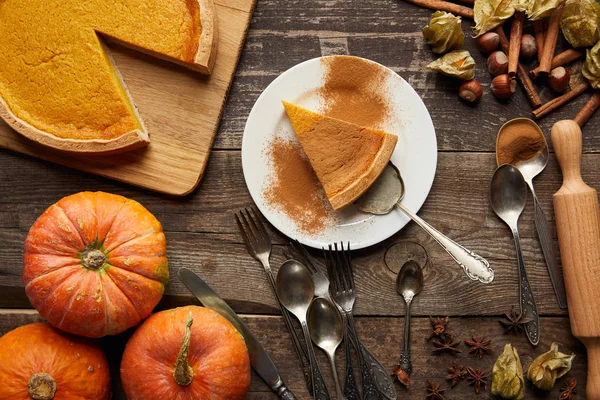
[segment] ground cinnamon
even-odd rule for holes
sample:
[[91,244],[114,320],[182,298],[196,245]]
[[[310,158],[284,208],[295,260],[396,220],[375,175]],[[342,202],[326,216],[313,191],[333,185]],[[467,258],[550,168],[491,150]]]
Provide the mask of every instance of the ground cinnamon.
[[324,105],[320,111],[326,115],[362,126],[379,129],[389,116],[389,101],[385,95],[385,82],[389,75],[380,65],[354,57],[344,56],[338,56],[321,59],[326,69],[324,85],[319,89],[319,94]]
[[539,131],[530,123],[518,120],[503,127],[502,131],[497,140],[497,152],[496,157],[499,165],[506,164],[516,165],[523,161],[531,159],[544,149],[545,143],[543,136],[541,136]]
[[277,136],[271,144],[268,154],[272,167],[273,175],[270,183],[265,192],[265,199],[270,206],[283,212],[294,221],[300,231],[310,234],[321,232],[331,220],[333,211],[326,197],[322,187],[304,154],[300,145],[297,141],[287,140]]

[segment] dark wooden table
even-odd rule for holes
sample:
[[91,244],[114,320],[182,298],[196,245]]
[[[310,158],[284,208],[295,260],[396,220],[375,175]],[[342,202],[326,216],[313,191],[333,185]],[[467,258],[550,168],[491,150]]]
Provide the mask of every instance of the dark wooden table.
[[[506,336],[497,320],[517,304],[518,277],[514,248],[509,230],[492,212],[488,199],[489,181],[495,167],[494,149],[497,130],[506,120],[529,115],[530,107],[520,88],[511,101],[501,104],[491,94],[484,58],[469,37],[464,44],[477,61],[477,78],[485,85],[483,101],[475,108],[460,102],[456,94],[458,83],[424,69],[434,56],[422,39],[421,31],[432,12],[397,0],[259,0],[204,180],[195,192],[184,198],[171,198],[0,149],[0,334],[22,324],[40,319],[25,296],[21,279],[23,242],[28,230],[40,213],[61,197],[84,190],[100,190],[124,195],[140,201],[158,217],[166,231],[172,276],[159,309],[197,303],[174,273],[180,267],[190,268],[201,274],[244,318],[274,358],[284,379],[301,399],[309,398],[293,349],[262,267],[247,254],[232,217],[235,211],[252,203],[242,176],[240,148],[244,124],[252,106],[263,89],[282,72],[304,60],[324,55],[349,54],[369,58],[392,68],[414,87],[429,109],[436,129],[439,149],[438,169],[432,190],[419,214],[441,231],[490,260],[497,276],[490,286],[471,282],[448,256],[426,233],[412,223],[387,241],[354,254],[357,291],[356,313],[359,332],[367,345],[391,373],[400,351],[404,306],[394,289],[394,275],[384,266],[384,252],[391,244],[408,239],[422,244],[429,253],[431,264],[425,271],[425,289],[414,301],[412,342],[414,371],[411,390],[398,387],[399,398],[424,399],[426,379],[441,383],[449,399],[489,398],[485,392],[477,395],[465,381],[452,390],[444,379],[453,356],[432,354],[432,344],[424,340],[430,330],[429,316],[451,316],[450,328],[460,340],[474,335],[491,337],[495,353],[480,360],[467,353],[468,348],[461,344],[457,358],[464,364],[489,370],[506,342],[515,344],[525,364],[547,349],[553,341],[561,343],[561,350],[577,354],[569,377],[578,377],[580,398],[585,398],[586,355],[583,346],[570,335],[568,313],[558,308],[534,228],[532,201],[528,203],[519,224],[527,269],[541,316],[542,340],[538,347],[530,346],[524,336]],[[600,187],[600,116],[595,116],[584,129],[583,177],[591,186]],[[560,186],[561,175],[553,154],[547,168],[535,181],[537,193],[546,213],[553,222],[552,195]],[[547,137],[554,121],[574,117],[587,98],[587,94],[540,122]],[[116,373],[122,348],[127,338],[127,334],[103,341]],[[273,398],[265,385],[254,374],[248,399]],[[281,250],[287,239],[278,232],[271,231],[275,243],[272,264],[277,267],[283,259]],[[325,358],[319,353],[319,361],[332,391],[333,387]],[[528,386],[526,398],[544,397]],[[560,382],[546,399],[558,398]],[[115,398],[125,398],[119,391],[119,381],[115,381]],[[470,21],[463,21],[463,31],[470,32]],[[552,94],[543,89],[541,96],[548,100]]]

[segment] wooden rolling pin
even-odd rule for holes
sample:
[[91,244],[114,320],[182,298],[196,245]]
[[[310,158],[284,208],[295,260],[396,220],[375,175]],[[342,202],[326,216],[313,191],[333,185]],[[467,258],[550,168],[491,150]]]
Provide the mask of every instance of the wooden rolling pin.
[[587,400],[600,400],[600,220],[600,213],[596,190],[585,184],[580,175],[580,169],[582,149],[582,133],[577,123],[571,120],[564,120],[556,123],[553,127],[551,133],[552,144],[563,175],[563,184],[559,191],[554,194],[553,198],[558,238],[566,287],[572,334],[584,343],[586,347],[588,355]]

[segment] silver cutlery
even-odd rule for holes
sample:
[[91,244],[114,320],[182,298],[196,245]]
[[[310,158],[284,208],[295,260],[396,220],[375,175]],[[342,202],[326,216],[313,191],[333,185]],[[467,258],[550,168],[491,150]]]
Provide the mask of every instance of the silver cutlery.
[[498,139],[506,126],[515,122],[524,122],[528,123],[535,128],[544,144],[542,151],[538,152],[534,157],[521,161],[514,166],[518,168],[530,189],[533,197],[534,205],[534,219],[537,233],[544,257],[555,293],[559,307],[566,310],[567,304],[566,293],[564,283],[558,263],[558,258],[553,240],[551,227],[536,195],[533,184],[533,179],[544,170],[547,164],[549,156],[548,145],[543,133],[537,124],[532,120],[525,118],[517,118],[506,123],[498,132]]
[[306,347],[310,364],[312,379],[312,391],[313,399],[318,400],[330,398],[320,370],[317,363],[315,354],[312,346],[311,339],[307,324],[307,318],[308,310],[313,300],[314,294],[314,284],[308,270],[301,264],[294,260],[288,260],[282,264],[277,274],[276,281],[277,294],[283,306],[295,316],[300,322],[306,343]]
[[[348,400],[353,400],[360,399],[359,390],[354,375],[351,353],[350,342],[357,351],[361,350],[366,362],[371,368],[375,384],[380,393],[389,400],[395,400],[397,397],[394,385],[390,375],[370,351],[361,343],[357,345],[352,335],[347,335],[348,330],[346,317],[342,313],[342,318],[344,326],[345,365],[344,394]],[[335,304],[341,313],[341,308],[330,295],[330,283],[325,273],[316,268],[308,252],[304,246],[295,239],[291,243],[297,258],[308,268],[313,278],[315,285],[315,296],[325,298]],[[283,254],[288,254],[289,258],[293,258],[288,251]]]
[[492,178],[490,192],[490,199],[492,208],[499,218],[505,222],[511,230],[514,239],[517,255],[519,271],[519,296],[521,311],[533,320],[525,325],[525,329],[528,339],[533,345],[537,345],[540,340],[540,330],[538,310],[534,298],[526,273],[517,224],[519,218],[525,206],[527,197],[527,185],[522,175],[517,168],[509,164],[505,164],[497,168]]
[[333,247],[329,244],[329,251],[325,251],[325,257],[331,285],[331,293],[333,298],[347,321],[347,329],[350,335],[354,339],[353,342],[357,347],[357,355],[359,362],[359,368],[362,381],[362,395],[365,400],[381,399],[381,394],[375,385],[373,373],[371,364],[366,361],[362,343],[359,339],[353,317],[353,309],[356,297],[351,261],[350,256],[349,243],[346,250],[342,244],[339,250],[336,242]]
[[238,331],[243,337],[246,343],[250,358],[251,365],[254,370],[269,387],[280,399],[289,400],[295,400],[295,397],[281,378],[275,365],[266,351],[249,330],[245,324],[229,306],[226,302],[219,297],[199,276],[190,270],[182,267],[178,272],[180,279],[205,307],[212,309],[228,320]]
[[404,341],[400,359],[400,369],[406,373],[407,377],[405,384],[409,388],[409,379],[412,372],[412,366],[410,348],[410,331],[411,309],[413,298],[421,292],[423,285],[423,273],[419,264],[412,260],[408,260],[402,267],[397,275],[396,284],[396,290],[403,298],[405,302],[404,337]]
[[316,298],[310,306],[308,313],[308,328],[313,342],[327,354],[330,363],[336,390],[336,398],[340,400],[346,400],[341,388],[337,371],[335,357],[335,353],[343,338],[343,324],[341,316],[339,312],[331,302],[323,298]]
[[437,241],[465,272],[470,279],[485,283],[493,282],[494,272],[489,263],[486,259],[460,245],[438,231],[403,205],[401,201],[405,193],[405,186],[399,170],[392,163],[388,163],[381,175],[369,189],[354,203],[358,208],[365,212],[377,215],[389,214],[396,206]]
[[285,324],[292,339],[293,345],[301,365],[307,388],[312,388],[312,381],[308,356],[306,350],[303,346],[294,327],[289,313],[286,308],[282,306],[277,294],[275,278],[271,269],[269,260],[271,252],[271,241],[265,227],[254,208],[250,207],[240,211],[234,215],[241,235],[245,243],[248,253],[255,259],[260,262],[264,269],[282,314]]

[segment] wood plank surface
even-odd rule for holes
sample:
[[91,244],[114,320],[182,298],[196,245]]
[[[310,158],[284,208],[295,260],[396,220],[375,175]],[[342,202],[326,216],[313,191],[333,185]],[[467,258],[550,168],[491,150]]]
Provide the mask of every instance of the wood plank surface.
[[185,195],[195,188],[203,175],[217,130],[227,94],[239,59],[256,0],[238,0],[232,1],[216,1],[216,10],[218,35],[216,63],[212,74],[207,77],[168,62],[109,43],[110,51],[129,91],[150,134],[151,143],[144,148],[116,155],[98,156],[68,154],[52,150],[27,139],[10,128],[4,121],[0,121],[0,146],[16,151],[160,192],[175,195]]
[[[411,377],[412,385],[409,391],[396,383],[398,398],[407,399],[424,399],[426,380],[438,383],[446,390],[447,399],[464,399],[489,398],[483,393],[476,395],[472,387],[465,380],[452,389],[445,379],[448,368],[454,359],[466,366],[485,369],[490,376],[493,364],[506,343],[512,343],[518,350],[522,362],[527,365],[539,354],[547,350],[552,342],[560,343],[560,350],[576,354],[572,370],[561,380],[546,398],[558,399],[560,387],[565,380],[575,377],[579,380],[579,393],[585,393],[585,348],[569,334],[567,320],[563,318],[545,318],[544,336],[538,348],[529,345],[525,336],[503,335],[503,329],[495,318],[451,318],[448,328],[460,340],[468,339],[473,335],[492,339],[493,354],[484,356],[481,360],[468,353],[468,347],[462,343],[457,347],[462,351],[456,356],[432,353],[433,345],[425,340],[431,329],[428,318],[414,318],[411,323],[413,372]],[[242,315],[242,318],[270,354],[278,367],[281,375],[298,399],[310,399],[287,331],[281,317],[275,317]],[[385,317],[357,318],[357,328],[360,338],[391,374],[397,364],[402,340],[403,319]],[[107,337],[99,341],[107,353],[112,372],[114,400],[126,400],[120,385],[119,375],[120,355],[131,333],[130,331],[116,337]],[[18,326],[40,320],[38,313],[22,310],[0,311],[0,336]],[[248,399],[276,399],[257,375],[253,373]],[[319,364],[329,388],[333,393],[333,384],[330,370],[324,353],[316,349]],[[344,377],[344,351],[342,346],[336,354],[340,377]],[[526,389],[526,399],[530,399],[536,393],[528,382]],[[357,360],[354,366],[357,371]]]
[[[489,208],[489,182],[495,167],[494,148],[497,129],[510,118],[528,116],[531,110],[520,88],[510,102],[498,102],[491,94],[485,60],[469,37],[470,22],[464,21],[465,45],[477,62],[477,77],[484,87],[484,97],[476,107],[460,102],[456,94],[458,83],[424,69],[435,57],[423,40],[421,32],[433,12],[399,0],[288,0],[259,0],[257,5],[204,178],[196,190],[181,199],[159,194],[5,150],[0,151],[0,307],[29,310],[0,310],[0,333],[39,319],[26,298],[21,280],[23,241],[33,221],[50,205],[62,197],[83,190],[101,190],[120,194],[140,201],[158,217],[165,229],[172,276],[158,310],[196,302],[175,275],[178,267],[187,267],[199,273],[241,314],[271,354],[285,379],[301,400],[309,398],[290,341],[262,267],[247,254],[233,221],[233,212],[252,204],[242,176],[240,148],[244,125],[253,104],[265,87],[283,71],[306,59],[333,54],[350,54],[370,58],[392,68],[412,85],[428,107],[436,129],[439,149],[438,166],[433,188],[419,215],[444,233],[489,259],[496,272],[496,281],[487,286],[471,282],[440,247],[413,223],[383,243],[353,254],[356,274],[358,330],[365,343],[390,371],[397,361],[403,326],[404,307],[393,286],[395,276],[384,263],[385,251],[396,242],[408,240],[424,245],[431,261],[425,270],[425,289],[414,301],[413,341],[414,385],[409,392],[397,386],[399,398],[422,399],[427,378],[443,384],[448,399],[490,398],[489,392],[476,395],[465,381],[453,390],[443,380],[453,357],[431,355],[431,344],[423,340],[429,329],[428,316],[451,315],[451,328],[461,340],[472,334],[490,336],[496,353],[479,361],[466,354],[467,347],[457,357],[465,364],[489,369],[506,342],[516,344],[525,365],[557,340],[563,351],[578,355],[568,376],[579,380],[579,398],[585,398],[586,366],[585,348],[570,334],[568,314],[557,306],[534,227],[531,197],[519,222],[527,271],[541,314],[542,342],[536,349],[528,345],[525,337],[504,336],[496,320],[518,302],[516,258],[510,232]],[[600,188],[600,116],[595,115],[584,128],[583,178],[590,186]],[[552,153],[548,167],[534,182],[539,200],[553,224],[552,195],[560,186],[562,177]],[[588,98],[586,94],[540,122],[548,141],[551,125],[559,119],[572,118]],[[119,367],[120,353],[128,334],[102,340],[115,371]],[[275,270],[283,260],[282,250],[288,239],[274,230],[269,230],[275,244],[271,261]],[[121,49],[114,49],[121,69],[132,57],[130,72],[135,84],[134,64],[151,62]],[[248,399],[275,398],[254,374]],[[533,391],[528,384],[526,398],[557,398],[562,380],[549,395]],[[325,358],[318,354],[328,385],[334,391]],[[231,10],[243,10],[244,0],[229,0]],[[546,88],[540,92],[545,101],[554,95]],[[173,100],[186,107],[187,98]],[[124,399],[117,385],[115,398]],[[155,67],[170,72],[169,67],[160,64]],[[337,353],[342,370],[342,351]],[[156,85],[147,90],[163,89]]]

